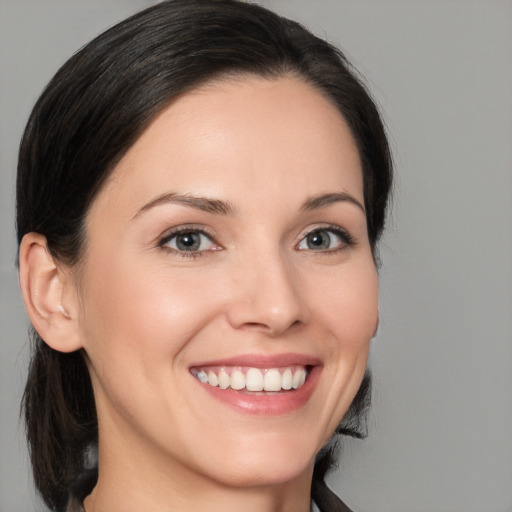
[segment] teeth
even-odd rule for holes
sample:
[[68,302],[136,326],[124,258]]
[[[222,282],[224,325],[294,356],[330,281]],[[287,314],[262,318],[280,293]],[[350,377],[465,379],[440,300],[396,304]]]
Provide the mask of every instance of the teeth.
[[230,385],[230,380],[231,380],[229,376],[224,369],[221,369],[218,376],[218,384],[221,389],[225,389],[229,387]]
[[202,382],[209,385],[223,389],[244,390],[256,392],[261,391],[276,392],[284,390],[298,389],[303,386],[307,377],[307,370],[303,367],[291,367],[280,369],[274,368],[263,370],[256,368],[246,368],[245,374],[241,367],[226,370],[226,368],[221,368],[216,371],[213,369],[207,371],[203,369],[192,373]]
[[217,376],[213,371],[209,371],[211,372],[208,372],[208,383],[213,386],[217,386],[219,385],[219,381]]
[[292,372],[290,369],[286,369],[282,376],[282,388],[285,390],[290,390],[292,387],[293,377]]
[[251,368],[247,371],[246,378],[246,387],[248,391],[262,391],[264,388],[264,380],[263,375],[261,371],[255,368]]
[[236,390],[240,390],[244,388],[246,384],[246,381],[245,376],[241,371],[237,370],[236,370],[232,372],[230,385],[232,389]]
[[264,378],[264,391],[280,391],[281,389],[282,380],[280,372],[276,369],[270,369],[265,373]]
[[292,381],[292,386],[294,389],[298,389],[300,385],[300,383],[302,376],[301,372],[297,371],[296,371],[293,376]]

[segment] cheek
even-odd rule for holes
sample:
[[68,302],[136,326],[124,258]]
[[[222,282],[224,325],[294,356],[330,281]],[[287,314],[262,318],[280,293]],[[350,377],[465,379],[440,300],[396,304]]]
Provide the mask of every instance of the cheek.
[[129,260],[121,261],[102,261],[98,258],[94,269],[87,278],[87,289],[84,294],[83,307],[83,329],[84,345],[92,361],[127,362],[140,366],[145,365],[154,369],[162,366],[162,358],[166,360],[168,366],[193,336],[209,319],[214,309],[209,296],[200,293],[199,278],[174,272],[171,276],[165,265],[157,268],[134,263]]
[[378,320],[378,277],[373,261],[367,261],[363,260],[352,266],[340,269],[337,275],[328,277],[322,286],[317,286],[317,305],[316,312],[332,335],[336,345],[331,348],[337,351],[341,350],[348,351],[368,348],[370,340],[373,336]]
[[97,258],[94,270],[89,273],[83,299],[83,319],[82,324],[84,344],[95,393],[98,414],[104,425],[118,424],[119,418],[123,418],[123,425],[131,425],[145,432],[148,427],[143,418],[151,417],[155,425],[179,424],[176,412],[188,408],[182,397],[173,391],[181,386],[185,377],[182,369],[187,346],[197,332],[208,322],[214,308],[211,298],[200,293],[202,280],[199,275],[193,276],[175,272],[172,276],[167,266],[146,266],[126,260],[108,261]]

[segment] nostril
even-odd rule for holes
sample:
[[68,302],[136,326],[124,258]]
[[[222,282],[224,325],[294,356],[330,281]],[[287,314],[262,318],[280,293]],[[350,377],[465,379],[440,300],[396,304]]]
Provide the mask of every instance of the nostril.
[[276,337],[282,334],[286,331],[294,330],[300,327],[303,323],[299,320],[294,320],[291,324],[287,326],[268,324],[261,322],[247,322],[240,326],[243,329],[250,331],[256,331],[264,333],[270,337]]
[[[246,322],[240,327],[250,330],[256,330],[267,331],[272,334],[277,334],[277,331],[281,332],[283,330],[282,327],[277,327],[279,326],[274,327],[272,323],[258,322]],[[294,329],[302,325],[302,321],[299,319],[297,319],[287,326],[286,326],[284,330]]]
[[271,327],[264,323],[252,322],[245,322],[242,327],[248,330],[263,330],[272,331]]

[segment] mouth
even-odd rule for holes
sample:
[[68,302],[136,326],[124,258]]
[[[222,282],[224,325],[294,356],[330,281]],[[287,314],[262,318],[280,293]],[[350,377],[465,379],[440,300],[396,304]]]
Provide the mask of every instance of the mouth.
[[206,363],[200,363],[190,367],[189,371],[199,385],[210,396],[218,401],[227,405],[239,413],[263,415],[283,415],[297,410],[305,405],[313,394],[322,371],[323,365],[321,361],[313,357],[299,355],[288,354],[274,357],[256,356],[248,355]]
[[312,365],[293,365],[289,366],[270,368],[262,368],[243,366],[213,366],[197,367],[191,368],[191,373],[201,382],[213,387],[217,387],[222,390],[229,389],[237,391],[244,391],[248,393],[274,393],[290,391],[299,389],[305,384],[306,380],[312,369]]

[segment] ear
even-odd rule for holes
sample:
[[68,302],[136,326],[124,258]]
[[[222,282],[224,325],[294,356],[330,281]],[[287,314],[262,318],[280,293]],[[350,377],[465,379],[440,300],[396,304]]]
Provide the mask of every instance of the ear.
[[19,276],[20,286],[27,313],[32,324],[38,333],[51,348],[61,352],[71,352],[82,348],[81,340],[78,329],[77,316],[78,309],[73,279],[69,270],[55,262],[48,250],[46,238],[38,233],[27,233],[21,243],[19,253]]

